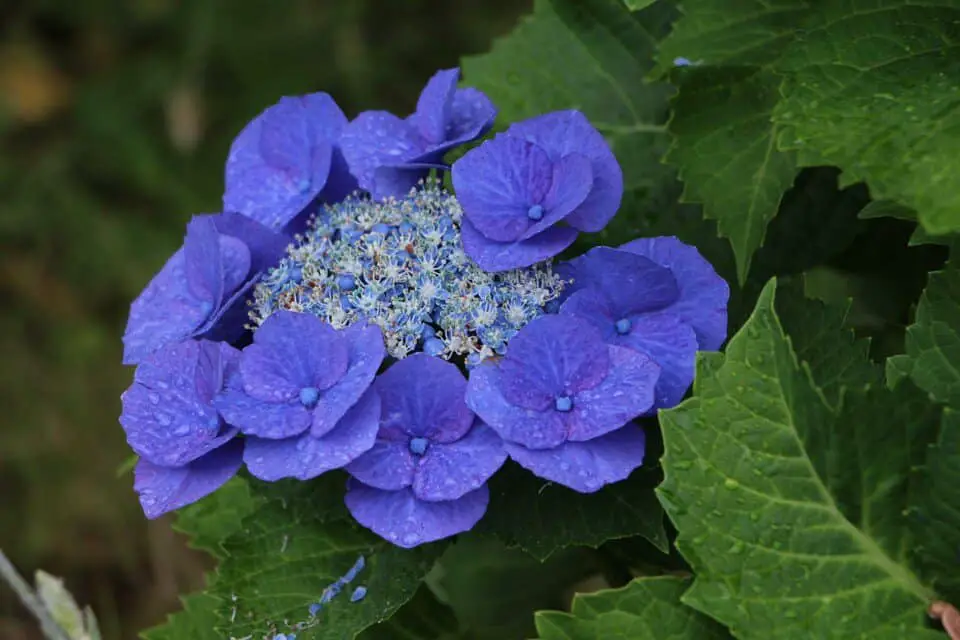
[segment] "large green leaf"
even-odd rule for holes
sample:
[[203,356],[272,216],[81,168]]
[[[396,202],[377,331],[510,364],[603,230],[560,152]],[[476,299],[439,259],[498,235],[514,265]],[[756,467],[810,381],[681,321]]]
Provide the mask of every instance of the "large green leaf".
[[[350,517],[343,503],[345,479],[341,473],[331,473],[310,482],[276,483],[268,488],[262,503],[243,523],[242,529],[223,543],[227,556],[221,563],[213,591],[222,601],[220,630],[224,635],[237,637],[295,630],[298,624],[310,627],[297,633],[298,640],[332,637],[350,639],[365,629],[388,618],[412,597],[445,545],[438,542],[407,550],[396,547],[355,523]],[[317,618],[309,616],[308,607],[319,600],[324,589],[344,574],[361,555],[366,559],[366,567],[348,589],[324,608]],[[364,600],[350,603],[350,588],[362,584],[368,591]]]
[[[423,582],[413,597],[388,619],[368,628],[357,636],[358,640],[453,640],[466,637],[460,629],[460,625],[452,609],[437,599],[425,582]],[[469,640],[475,640],[471,635]]]
[[237,476],[209,496],[178,511],[174,528],[190,536],[190,547],[206,551],[220,560],[226,555],[221,543],[240,529],[242,520],[255,511],[259,499],[252,495],[248,483],[244,478]]
[[220,603],[218,599],[206,593],[198,593],[182,597],[183,610],[170,615],[165,623],[142,632],[141,637],[145,640],[222,640],[223,636],[216,630],[216,626],[220,621],[217,612]]
[[[562,486],[539,479],[515,464],[509,463],[490,481],[491,500],[487,513],[474,530],[478,533],[493,535],[509,546],[516,547],[543,561],[560,549],[572,546],[598,546],[609,540],[640,535],[665,552],[668,543],[663,524],[663,512],[654,494],[654,488],[659,480],[659,471],[654,468],[642,468],[623,481],[609,485],[592,494],[581,494]],[[648,452],[649,465],[654,463],[654,457]]]
[[916,384],[928,392],[938,401],[960,408],[960,319],[960,270],[951,262],[944,270],[930,274],[927,286],[918,304],[914,323],[908,327],[906,335],[906,354],[888,359],[888,374],[894,382],[903,374],[909,374]]
[[[866,637],[888,639],[941,637],[925,628],[925,609],[933,595],[907,565],[911,539],[905,514],[910,504],[910,470],[922,463],[925,444],[932,438],[937,418],[923,394],[907,383],[892,391],[882,385],[860,386],[856,376],[830,374],[824,380],[799,363],[775,310],[775,282],[769,283],[762,292],[753,315],[729,343],[723,361],[713,355],[698,373],[694,397],[661,415],[666,452],[663,461],[665,479],[659,495],[679,531],[677,545],[698,575],[684,602],[725,623],[738,638],[789,639]],[[828,332],[826,339],[853,360],[865,357],[856,342],[842,343]],[[838,404],[829,402],[819,384],[841,386]],[[808,328],[806,341],[820,332]]]
[[622,588],[604,590],[590,594],[578,594],[574,599],[571,614],[545,610],[537,613],[536,622],[539,637],[544,640],[607,640],[615,638],[628,638],[632,640],[724,640],[732,637],[721,625],[681,603],[680,598],[690,580],[673,576],[637,578]]
[[866,180],[875,198],[896,200],[916,210],[925,228],[934,234],[960,230],[960,188],[955,177],[960,170],[960,63],[960,8],[954,0],[931,0],[919,3],[908,0],[879,0],[867,4],[846,0],[820,1],[803,24],[803,38],[795,40],[776,65],[785,76],[784,96],[773,117],[781,128],[778,140],[781,149],[796,149],[801,165],[833,164],[842,168],[848,181]]

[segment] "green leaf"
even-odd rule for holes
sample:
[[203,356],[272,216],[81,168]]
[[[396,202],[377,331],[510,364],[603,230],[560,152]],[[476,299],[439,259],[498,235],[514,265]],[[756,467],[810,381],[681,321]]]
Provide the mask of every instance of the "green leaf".
[[220,603],[218,599],[206,593],[198,593],[182,597],[183,610],[169,615],[167,621],[163,624],[146,630],[141,633],[141,637],[145,640],[222,640],[223,636],[214,628],[220,622],[217,612]]
[[252,495],[247,481],[238,476],[233,478],[217,491],[201,500],[179,510],[174,528],[190,537],[190,546],[196,549],[205,551],[221,560],[225,555],[222,542],[240,529],[243,519],[255,511],[259,500]]
[[951,262],[944,270],[931,273],[928,282],[917,307],[914,323],[907,328],[904,354],[888,359],[888,375],[895,380],[901,373],[908,373],[919,387],[930,393],[935,400],[960,409],[960,370],[956,367],[960,360],[960,270]]
[[629,638],[633,640],[722,640],[732,637],[721,625],[681,603],[680,597],[689,585],[689,580],[674,576],[637,578],[621,588],[604,590],[590,594],[578,594],[574,599],[571,614],[545,610],[536,614],[536,625],[541,640],[605,640],[615,638]]
[[411,599],[388,619],[365,630],[356,637],[360,640],[451,640],[464,637],[460,630],[457,618],[449,607],[438,600],[424,582]]
[[638,11],[643,9],[655,3],[658,0],[623,0],[624,4],[632,11]]
[[[518,547],[542,562],[560,549],[573,546],[597,547],[609,540],[637,535],[643,536],[661,550],[666,551],[668,542],[663,525],[663,512],[657,501],[653,490],[660,478],[657,469],[642,468],[633,473],[627,480],[607,486],[593,494],[582,494],[556,484],[539,479],[513,463],[508,463],[489,482],[491,497],[487,513],[473,531],[493,535],[508,546]],[[648,452],[649,465],[654,461]]]
[[668,126],[675,139],[664,161],[678,167],[686,188],[683,195],[685,201],[703,203],[705,217],[717,220],[719,233],[730,240],[736,258],[738,279],[745,282],[753,253],[762,245],[767,226],[776,214],[783,194],[793,183],[797,171],[793,153],[778,151],[775,142],[776,131],[770,117],[779,98],[780,79],[772,73],[756,67],[736,67],[722,68],[704,67],[684,70],[680,91],[673,103],[674,113]]
[[[775,283],[765,286],[753,315],[728,344],[722,367],[712,357],[710,376],[699,370],[695,396],[672,410],[660,412],[666,450],[660,498],[679,531],[677,547],[692,565],[697,577],[682,601],[729,626],[738,639],[789,639],[870,637],[888,639],[941,637],[925,628],[925,609],[933,594],[906,565],[911,541],[905,515],[910,499],[910,470],[923,460],[923,449],[936,423],[924,395],[908,384],[892,391],[883,386],[865,387],[847,384],[858,377],[828,375],[824,380],[799,363],[775,310]],[[811,337],[821,333],[853,361],[864,358],[857,343],[839,344],[829,331],[808,330]],[[819,384],[842,386],[837,406],[829,402]]]
[[[243,523],[242,528],[223,544],[227,557],[221,562],[213,591],[222,601],[219,631],[226,636],[262,635],[268,633],[295,631],[298,624],[308,627],[297,634],[298,640],[318,638],[352,638],[365,629],[392,616],[404,603],[411,599],[445,545],[437,542],[410,549],[396,547],[354,522],[343,504],[344,474],[330,473],[310,482],[280,482],[256,491],[264,495],[264,501]],[[344,574],[360,556],[364,556],[367,565],[352,584],[367,587],[367,596],[358,603],[349,602],[350,587],[329,603],[315,619],[309,616],[308,607],[319,600],[324,589]]]
[[955,52],[960,44],[960,8],[953,0],[932,0],[920,4],[902,0],[879,0],[868,7],[844,0],[821,1],[803,24],[803,38],[793,42],[776,66],[786,77],[782,101],[773,115],[781,130],[777,141],[782,149],[796,149],[801,166],[828,164],[840,166],[849,182],[866,180],[875,198],[894,200],[917,211],[924,227],[934,235],[960,230],[960,189],[955,181],[960,165],[956,151],[960,143],[960,59]]
[[509,123],[556,110],[580,109],[609,142],[623,169],[626,190],[651,189],[671,173],[659,162],[668,142],[664,125],[667,115],[667,100],[672,90],[668,85],[645,83],[644,74],[651,66],[659,30],[667,24],[674,11],[667,3],[657,3],[640,12],[631,13],[620,0],[535,0],[533,14],[527,17],[506,37],[496,40],[488,53],[463,58],[462,65],[465,82],[484,91],[498,107],[500,122]]

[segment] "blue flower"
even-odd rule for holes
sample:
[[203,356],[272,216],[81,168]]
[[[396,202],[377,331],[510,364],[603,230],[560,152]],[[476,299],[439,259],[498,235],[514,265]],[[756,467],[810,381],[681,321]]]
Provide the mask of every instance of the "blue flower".
[[195,216],[188,224],[184,245],[167,262],[132,304],[124,337],[124,364],[135,364],[165,344],[193,337],[232,341],[242,334],[246,318],[245,297],[264,270],[275,265],[284,253],[288,238],[238,214],[226,214]]
[[726,338],[728,286],[696,249],[672,237],[635,240],[617,249],[598,247],[579,257],[557,266],[557,271],[571,281],[564,292],[567,297],[559,313],[586,319],[599,329],[608,343],[631,348],[649,355],[663,368],[657,387],[657,399],[651,410],[671,407],[679,403],[693,382],[696,350],[717,350]]
[[466,253],[486,271],[499,271],[528,266],[556,255],[572,244],[580,231],[594,232],[603,229],[619,208],[623,190],[622,172],[616,159],[603,137],[579,111],[559,111],[514,124],[504,133],[468,152],[452,166],[453,185],[463,209],[463,242]]
[[338,143],[348,119],[327,93],[315,93],[297,97],[285,97],[250,121],[232,143],[226,165],[223,201],[224,210],[238,212],[274,229],[301,230],[315,200],[337,202],[358,187],[350,173]]
[[644,454],[644,432],[629,421],[649,410],[654,401],[654,390],[661,368],[647,356],[627,348],[606,344],[600,331],[585,320],[564,315],[546,315],[533,320],[510,340],[508,353],[497,363],[487,361],[471,370],[466,397],[467,405],[503,438],[510,457],[536,475],[583,493],[591,493],[610,483],[624,479],[642,463]]
[[496,108],[482,92],[472,88],[457,89],[459,68],[438,71],[428,82],[421,94],[414,114],[404,120],[386,111],[369,111],[361,113],[345,128],[340,143],[345,157],[360,186],[378,200],[391,196],[402,197],[434,168],[442,166],[443,156],[454,147],[479,138],[490,129],[496,117]]
[[380,401],[376,394],[367,392],[385,355],[381,334],[377,327],[357,324],[339,332],[312,315],[278,311],[255,332],[253,342],[243,350],[237,371],[227,379],[225,389],[213,402],[224,417],[246,435],[244,461],[253,475],[268,482],[289,476],[305,480],[343,466],[371,448],[377,433]]
[[226,376],[236,369],[239,353],[227,344],[190,340],[164,346],[143,360],[136,370],[133,383],[122,395],[122,413],[119,420],[125,431],[129,445],[140,458],[135,468],[135,488],[146,516],[151,519],[201,499],[221,486],[239,470],[242,462],[242,441],[234,438],[238,430],[225,424],[211,403]]
[[358,522],[394,544],[408,548],[470,530],[484,514],[489,498],[486,482],[504,463],[507,455],[497,434],[477,418],[464,402],[467,383],[455,365],[424,354],[415,354],[396,363],[377,378],[374,388],[381,399],[380,427],[375,446],[346,467],[351,476],[345,503]]

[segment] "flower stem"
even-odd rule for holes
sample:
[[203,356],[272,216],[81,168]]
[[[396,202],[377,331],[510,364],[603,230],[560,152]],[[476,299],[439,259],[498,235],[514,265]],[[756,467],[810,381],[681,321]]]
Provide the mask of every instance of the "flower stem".
[[45,636],[48,640],[70,640],[62,629],[54,620],[47,609],[34,593],[30,586],[18,573],[5,554],[0,549],[0,578],[11,586],[24,605],[34,616],[38,621]]

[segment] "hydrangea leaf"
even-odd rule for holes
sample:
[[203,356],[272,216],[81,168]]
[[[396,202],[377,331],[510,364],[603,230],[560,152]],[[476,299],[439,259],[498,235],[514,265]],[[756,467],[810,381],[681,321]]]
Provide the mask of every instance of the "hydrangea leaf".
[[960,269],[951,262],[944,270],[931,273],[916,310],[914,323],[908,327],[905,340],[905,354],[888,359],[888,375],[894,383],[901,373],[909,373],[915,384],[931,394],[936,401],[960,408],[960,372],[955,364],[960,360]]
[[653,4],[657,0],[623,0],[624,4],[632,11],[638,11],[643,9]]
[[196,593],[181,598],[183,609],[168,616],[167,621],[163,624],[146,630],[141,633],[142,640],[222,640],[222,635],[214,629],[219,622],[217,611],[220,604],[219,600],[215,597],[206,593]]
[[778,143],[781,148],[797,150],[799,162],[805,166],[828,164],[840,166],[849,182],[865,180],[875,198],[895,200],[917,211],[922,225],[934,235],[960,230],[960,194],[955,177],[960,170],[957,149],[960,144],[960,62],[958,58],[960,9],[953,0],[933,0],[919,4],[905,0],[880,0],[867,6],[845,0],[832,0],[818,4],[804,22],[804,37],[793,42],[776,65],[786,77],[782,101],[773,115],[780,128]]
[[541,611],[536,614],[536,626],[541,640],[601,640],[611,638],[629,638],[633,640],[721,640],[733,638],[725,628],[710,618],[681,603],[681,595],[689,586],[689,579],[673,576],[640,577],[617,589],[609,589],[589,594],[579,594],[574,597],[571,613]]
[[464,637],[460,630],[459,622],[450,607],[439,601],[426,584],[422,583],[415,595],[390,618],[367,629],[357,636],[358,640],[395,640],[399,638],[409,638],[419,640],[453,640]]
[[252,495],[247,481],[241,477],[235,476],[222,487],[203,499],[179,510],[174,528],[190,537],[190,546],[196,549],[205,551],[217,558],[222,559],[225,553],[221,544],[225,539],[240,529],[242,520],[256,510],[258,499]]
[[741,283],[745,281],[753,254],[763,242],[767,226],[776,214],[783,194],[792,184],[797,171],[793,152],[780,152],[776,147],[776,129],[770,118],[779,98],[780,78],[773,73],[758,67],[704,67],[684,70],[679,93],[673,102],[674,112],[668,128],[675,139],[664,161],[678,167],[685,186],[683,200],[703,203],[705,217],[717,220],[719,234],[730,240],[737,263],[737,274]]
[[[652,491],[659,479],[658,469],[642,468],[634,472],[627,480],[609,485],[592,494],[582,494],[553,483],[541,480],[509,461],[489,482],[491,497],[487,513],[474,531],[493,535],[508,546],[517,547],[542,561],[561,549],[572,546],[597,547],[609,540],[639,535],[650,541],[659,549],[666,551],[668,543],[663,524],[663,513]],[[651,461],[657,458],[649,450],[646,457]]]
[[462,59],[465,83],[481,89],[498,105],[500,123],[513,122],[561,109],[579,109],[605,137],[623,168],[625,190],[650,189],[671,172],[659,162],[667,143],[664,125],[667,114],[667,99],[672,90],[667,84],[646,84],[644,75],[651,65],[659,29],[668,24],[674,10],[669,3],[655,3],[642,11],[630,13],[621,0],[535,0],[533,13],[525,18],[509,35],[496,41],[488,53]]
[[960,601],[960,574],[955,570],[960,542],[960,413],[953,409],[944,409],[938,440],[928,448],[926,462],[919,481],[924,490],[913,519],[917,543],[916,554],[924,577],[930,579],[940,595],[951,602]]
[[[775,281],[763,289],[753,314],[728,345],[722,366],[712,357],[710,376],[698,375],[695,396],[676,408],[660,413],[666,452],[662,462],[666,478],[658,493],[679,531],[677,545],[698,576],[682,601],[729,626],[738,638],[806,639],[811,637],[940,638],[925,627],[925,611],[934,594],[907,565],[911,538],[904,513],[910,504],[910,469],[922,463],[924,445],[935,427],[928,402],[915,387],[849,386],[844,374],[839,405],[829,403],[808,363],[800,364],[775,310]],[[854,342],[837,348],[857,359],[864,357]]]
[[[339,472],[332,472],[310,482],[279,482],[255,491],[265,499],[253,514],[244,520],[242,529],[223,543],[227,555],[219,567],[213,593],[221,599],[219,632],[228,637],[261,636],[265,634],[295,631],[295,625],[302,624],[308,627],[296,632],[298,640],[334,637],[351,639],[365,629],[388,618],[412,597],[445,545],[435,544],[409,549],[396,547],[353,522],[343,503],[345,476]],[[360,555],[365,557],[366,565],[355,580],[314,618],[309,615],[309,606],[319,600],[324,589],[346,573]],[[349,601],[354,585],[367,587],[367,597],[356,603]]]

